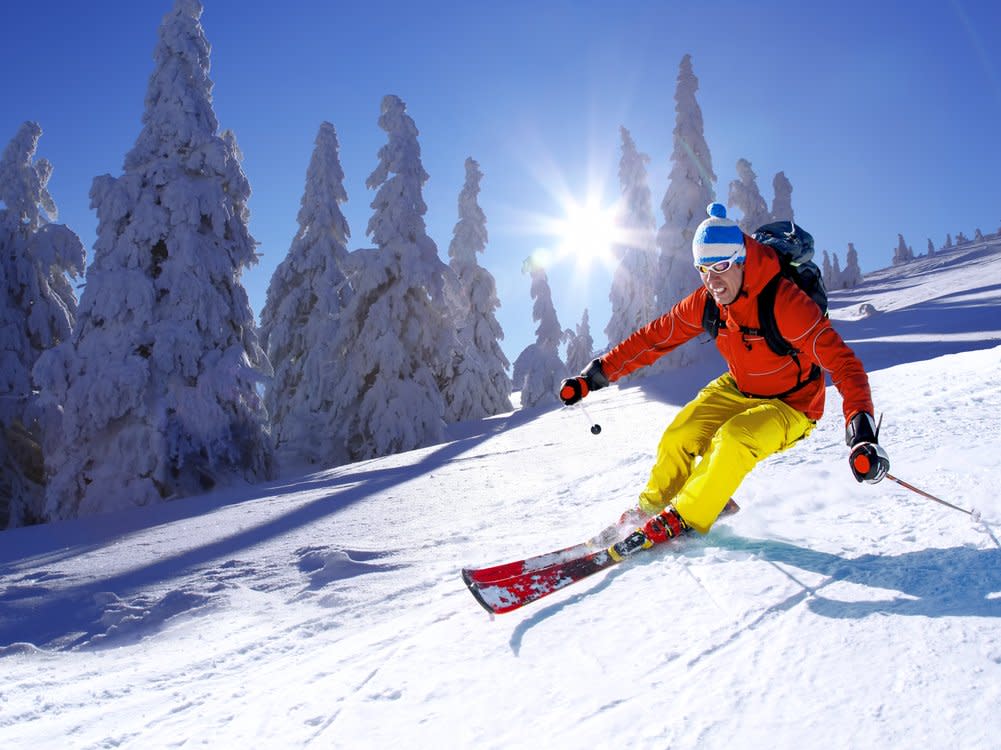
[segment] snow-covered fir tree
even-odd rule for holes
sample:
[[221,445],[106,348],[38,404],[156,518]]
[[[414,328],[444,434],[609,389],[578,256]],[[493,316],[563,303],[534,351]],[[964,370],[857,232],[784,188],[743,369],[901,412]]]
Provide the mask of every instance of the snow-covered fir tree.
[[365,184],[376,191],[367,231],[376,247],[352,252],[346,269],[352,296],[343,312],[337,342],[338,365],[332,377],[335,382],[334,400],[335,418],[343,431],[346,449],[352,461],[381,456],[438,443],[444,436],[444,399],[440,389],[450,375],[450,359],[457,346],[455,330],[444,297],[445,275],[452,272],[439,258],[436,245],[427,234],[424,219],[427,209],[421,193],[428,176],[422,164],[417,128],[400,97],[388,94],[382,101],[378,126],[386,132],[389,140],[378,151],[379,162]]
[[46,159],[34,160],[42,129],[34,122],[23,123],[0,157],[0,300],[0,529],[43,521],[44,494],[43,444],[58,436],[57,428],[44,435],[43,426],[54,426],[59,412],[47,415],[40,409],[31,373],[42,353],[70,337],[78,302],[66,274],[74,278],[84,272],[85,251],[79,237],[64,225],[54,223],[58,210],[47,186],[53,168]]
[[773,179],[773,185],[774,195],[771,213],[771,221],[794,221],[794,213],[792,205],[792,196],[793,188],[791,183],[783,171],[779,171]]
[[945,249],[950,249],[954,246],[953,239],[950,232],[946,237],[945,243],[943,247]]
[[863,281],[863,275],[859,263],[858,254],[853,243],[849,243],[846,258],[846,264],[839,279],[837,288],[846,289],[854,288],[860,285]]
[[339,206],[347,201],[335,127],[323,121],[317,134],[298,215],[298,229],[285,259],[277,267],[271,279],[261,317],[261,340],[275,373],[265,393],[265,404],[271,417],[276,445],[282,457],[291,462],[300,461],[330,465],[344,463],[347,458],[340,430],[334,420],[331,373],[338,358],[335,346],[341,313],[350,295],[343,270],[348,254],[349,226]]
[[903,235],[898,233],[898,244],[895,250],[892,262],[894,266],[906,263],[914,259],[913,251],[909,248],[904,239]]
[[[702,283],[693,265],[691,243],[696,229],[706,217],[706,207],[714,200],[716,176],[713,171],[708,145],[705,140],[702,113],[695,96],[699,83],[693,72],[690,55],[686,54],[681,61],[675,96],[676,121],[673,136],[672,167],[669,178],[669,186],[661,205],[665,221],[658,233],[657,240],[660,251],[660,264],[657,300],[659,309],[666,311]],[[678,348],[658,361],[657,369],[681,367],[714,355],[715,347],[689,345]]]
[[638,151],[630,132],[624,127],[620,127],[622,147],[619,169],[621,193],[620,207],[617,219],[617,237],[619,241],[613,249],[618,261],[609,296],[611,304],[611,316],[605,331],[610,345],[615,345],[637,329],[657,317],[656,288],[658,261],[656,246],[656,227],[646,167],[651,157]]
[[984,242],[984,236],[980,228],[977,228],[975,231],[974,241],[979,242]]
[[536,342],[526,347],[516,359],[513,368],[514,389],[521,391],[521,407],[543,406],[558,403],[559,382],[568,375],[566,366],[560,358],[559,350],[564,334],[558,320],[544,266],[529,257],[522,269],[531,276],[531,295],[534,300],[533,319],[540,324],[536,330]]
[[511,410],[511,381],[507,374],[509,363],[500,346],[504,334],[495,314],[500,305],[493,275],[478,263],[477,254],[484,252],[488,239],[485,215],[478,202],[482,173],[475,159],[467,158],[465,162],[465,181],[458,199],[458,218],[448,250],[450,267],[456,278],[457,299],[452,305],[458,337],[459,348],[453,357],[453,375],[444,388],[446,421],[453,422],[482,418]]
[[238,477],[251,481],[269,476],[272,457],[267,415],[256,390],[271,368],[258,343],[253,314],[239,276],[256,259],[255,243],[247,227],[250,187],[240,165],[241,156],[231,132],[220,134],[211,102],[210,48],[200,23],[202,5],[196,0],[177,0],[160,27],[141,131],[133,148],[126,154],[122,177],[95,177],[89,197],[100,222],[72,340],[46,352],[34,370],[47,399],[64,406],[60,449],[46,457],[52,473],[47,494],[47,515],[54,519],[143,505],[203,491],[222,480]]
[[843,273],[840,264],[840,260],[837,253],[833,253],[833,258],[831,274],[831,283],[830,288],[838,289]]
[[590,331],[589,314],[586,308],[583,313],[581,322],[576,327],[576,331],[567,336],[567,370],[571,373],[579,373],[591,362],[595,355],[594,350],[594,342]]
[[822,251],[822,280],[827,288],[834,288],[833,268],[832,267],[830,256],[826,249]]
[[935,248],[931,238],[928,238],[927,247],[927,256],[930,257],[935,254]]
[[770,222],[772,218],[765,200],[761,195],[756,180],[756,176],[749,161],[742,158],[737,161],[736,167],[738,179],[731,182],[729,186],[728,201],[729,205],[740,210],[743,214],[738,223],[744,233],[750,235],[759,227]]
[[957,235],[955,240],[955,244],[958,245],[964,244],[969,242],[969,240],[961,230]]

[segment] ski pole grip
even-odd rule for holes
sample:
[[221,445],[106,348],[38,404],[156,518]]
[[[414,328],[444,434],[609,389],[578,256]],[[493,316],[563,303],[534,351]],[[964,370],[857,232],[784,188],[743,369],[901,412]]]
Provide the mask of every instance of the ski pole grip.
[[587,383],[582,377],[576,377],[563,380],[561,386],[559,393],[559,397],[564,404],[569,406],[577,403],[587,395],[589,391]]
[[853,463],[854,467],[859,474],[866,475],[871,470],[871,463],[865,453],[858,453],[854,458]]

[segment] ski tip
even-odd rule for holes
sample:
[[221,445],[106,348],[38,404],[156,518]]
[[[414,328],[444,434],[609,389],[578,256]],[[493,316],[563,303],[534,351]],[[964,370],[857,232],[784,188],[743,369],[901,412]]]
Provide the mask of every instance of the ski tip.
[[461,575],[464,582],[467,587],[471,589],[476,585],[472,577],[471,570],[472,569],[464,568],[461,571]]
[[469,569],[463,568],[461,572],[462,578],[467,588],[476,600],[491,616],[492,619],[495,614],[495,610],[486,602],[481,593],[478,586],[472,577]]

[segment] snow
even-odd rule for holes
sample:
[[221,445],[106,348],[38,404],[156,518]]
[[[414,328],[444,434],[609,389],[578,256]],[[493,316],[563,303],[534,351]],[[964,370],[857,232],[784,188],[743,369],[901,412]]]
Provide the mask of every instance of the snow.
[[[580,409],[524,410],[451,426],[449,443],[254,486],[235,486],[169,503],[0,533],[0,748],[212,747],[405,747],[869,748],[994,748],[1001,725],[1001,500],[995,492],[1001,471],[1000,245],[956,249],[879,272],[860,287],[831,296],[837,325],[867,361],[893,474],[951,503],[983,513],[981,524],[888,481],[874,486],[856,484],[847,465],[839,396],[830,388],[827,414],[808,441],[759,465],[738,492],[743,511],[720,521],[710,533],[661,547],[515,612],[490,619],[466,591],[458,573],[464,565],[495,563],[576,543],[619,515],[643,485],[661,429],[712,372],[688,369],[597,392],[587,398],[588,414],[604,428],[594,437]],[[855,315],[864,303],[880,311],[868,318]]]

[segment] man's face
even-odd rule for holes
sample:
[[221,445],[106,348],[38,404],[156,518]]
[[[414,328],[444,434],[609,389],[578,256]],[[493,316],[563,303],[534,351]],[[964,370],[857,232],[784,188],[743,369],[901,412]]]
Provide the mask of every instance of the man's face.
[[742,287],[744,272],[743,264],[725,261],[711,266],[705,266],[699,267],[700,275],[705,286],[717,304],[721,306],[731,304],[737,297]]

